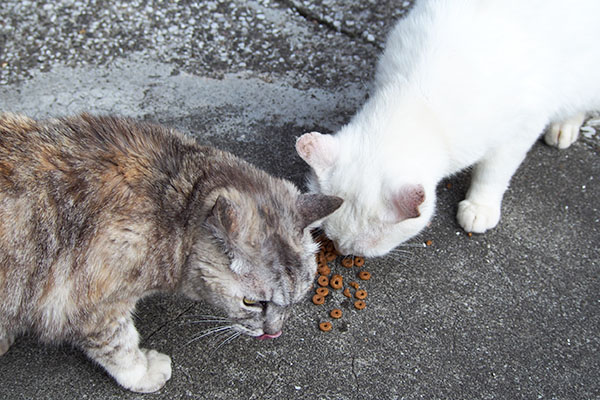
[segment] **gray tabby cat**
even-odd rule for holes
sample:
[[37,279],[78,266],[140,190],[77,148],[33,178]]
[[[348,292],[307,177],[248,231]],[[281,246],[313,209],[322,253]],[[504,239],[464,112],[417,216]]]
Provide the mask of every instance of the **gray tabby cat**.
[[6,352],[18,334],[32,331],[44,341],[73,343],[106,369],[123,387],[140,393],[159,390],[171,376],[171,359],[166,355],[138,347],[139,339],[131,315],[139,298],[159,291],[180,292],[195,300],[204,299],[225,310],[239,332],[260,338],[278,337],[291,305],[301,300],[312,284],[316,268],[314,257],[316,246],[307,227],[337,209],[342,201],[337,197],[301,194],[292,183],[273,177],[228,153],[201,145],[177,132],[159,126],[111,117],[82,116],[38,122],[18,114],[0,114],[0,300],[0,356]]

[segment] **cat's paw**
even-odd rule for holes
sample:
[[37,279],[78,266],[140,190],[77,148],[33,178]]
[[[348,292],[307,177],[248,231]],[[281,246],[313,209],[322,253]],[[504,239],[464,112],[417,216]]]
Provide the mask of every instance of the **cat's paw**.
[[459,223],[466,232],[482,233],[496,226],[500,219],[500,206],[492,206],[485,204],[479,204],[468,200],[464,200],[459,203],[458,208],[457,219]]
[[14,342],[14,338],[15,339],[13,335],[5,335],[7,336],[0,337],[0,356],[1,356],[7,352],[10,347]]
[[154,350],[140,349],[146,357],[147,362],[145,374],[136,382],[132,384],[127,388],[133,391],[138,392],[147,393],[154,392],[162,388],[171,377],[172,370],[170,357]]
[[585,114],[577,114],[577,115],[567,120],[551,124],[544,136],[545,141],[548,145],[563,149],[567,148],[577,140],[580,129],[585,119]]

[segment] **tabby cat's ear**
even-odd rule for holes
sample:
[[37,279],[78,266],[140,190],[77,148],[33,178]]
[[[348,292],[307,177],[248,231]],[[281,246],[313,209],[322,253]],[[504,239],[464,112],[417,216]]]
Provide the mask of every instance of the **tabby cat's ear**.
[[340,198],[335,196],[331,196],[319,194],[303,194],[298,197],[296,204],[297,209],[301,217],[300,222],[300,230],[303,230],[314,222],[327,216],[339,208],[344,201]]
[[208,225],[215,229],[219,233],[224,235],[223,239],[233,239],[239,234],[240,224],[237,208],[232,202],[223,196],[219,195],[206,221]]
[[306,133],[297,139],[295,147],[298,154],[315,172],[318,175],[324,172],[332,166],[333,166],[337,159],[339,150],[338,139],[332,135],[324,135],[317,132],[313,132],[309,133]]
[[412,218],[416,218],[420,216],[419,206],[425,201],[425,191],[423,186],[419,184],[408,184],[403,186],[392,194],[389,200],[391,210],[391,222],[398,223],[404,220]]

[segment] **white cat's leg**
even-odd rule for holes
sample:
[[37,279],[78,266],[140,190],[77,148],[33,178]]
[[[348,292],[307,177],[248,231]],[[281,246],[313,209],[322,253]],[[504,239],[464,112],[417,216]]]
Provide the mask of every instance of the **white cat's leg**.
[[585,113],[579,113],[570,118],[560,122],[552,123],[551,125],[544,135],[545,142],[549,145],[562,149],[567,148],[577,140],[580,129],[585,119]]
[[502,199],[512,176],[525,157],[529,147],[526,143],[516,144],[510,144],[498,149],[492,154],[480,161],[473,169],[471,184],[465,199],[459,203],[457,217],[458,222],[466,232],[482,233],[496,226],[500,220]]
[[139,336],[131,319],[124,317],[110,323],[106,328],[100,328],[82,340],[81,345],[90,358],[94,360],[104,367],[110,375],[112,375],[119,384],[132,391],[145,393],[157,391],[164,386],[171,376],[171,358],[154,350],[142,349],[138,348]]

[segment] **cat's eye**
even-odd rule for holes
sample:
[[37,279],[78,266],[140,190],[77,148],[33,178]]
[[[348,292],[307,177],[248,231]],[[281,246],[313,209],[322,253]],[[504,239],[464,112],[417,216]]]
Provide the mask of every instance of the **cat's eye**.
[[243,299],[243,304],[246,306],[254,306],[258,305],[259,302],[254,300],[249,299],[245,297]]

